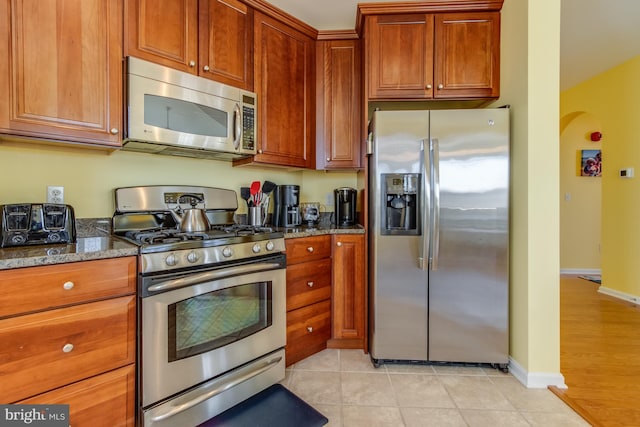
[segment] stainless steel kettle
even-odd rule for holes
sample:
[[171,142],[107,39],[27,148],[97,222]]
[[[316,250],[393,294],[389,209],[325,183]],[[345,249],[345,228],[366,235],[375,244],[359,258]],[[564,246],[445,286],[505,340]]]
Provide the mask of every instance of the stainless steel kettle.
[[180,231],[187,232],[202,232],[210,230],[210,224],[206,215],[205,209],[196,208],[197,203],[204,201],[200,196],[193,194],[183,194],[178,199],[178,203],[184,197],[191,197],[191,208],[182,210],[179,205],[176,209],[171,209],[170,211],[173,217],[178,224]]

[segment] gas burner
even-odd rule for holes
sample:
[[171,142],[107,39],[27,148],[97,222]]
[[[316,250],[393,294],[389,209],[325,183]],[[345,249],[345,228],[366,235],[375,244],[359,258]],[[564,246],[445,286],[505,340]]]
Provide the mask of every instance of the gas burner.
[[211,237],[206,232],[184,232],[174,229],[163,229],[159,230],[147,230],[128,232],[125,236],[133,240],[138,243],[143,244],[164,244],[192,240],[205,240]]
[[255,235],[263,233],[272,233],[273,231],[272,227],[259,226],[255,226],[243,224],[235,224],[231,225],[224,225],[212,226],[211,231],[221,231],[227,233],[232,233],[238,236],[244,236]]

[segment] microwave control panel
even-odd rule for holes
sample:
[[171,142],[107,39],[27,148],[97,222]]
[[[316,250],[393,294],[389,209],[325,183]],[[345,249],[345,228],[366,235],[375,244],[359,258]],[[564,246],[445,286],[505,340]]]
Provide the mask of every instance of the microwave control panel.
[[242,125],[243,129],[242,142],[242,148],[248,150],[255,150],[255,145],[256,122],[255,117],[256,113],[255,98],[247,95],[243,95],[242,116]]

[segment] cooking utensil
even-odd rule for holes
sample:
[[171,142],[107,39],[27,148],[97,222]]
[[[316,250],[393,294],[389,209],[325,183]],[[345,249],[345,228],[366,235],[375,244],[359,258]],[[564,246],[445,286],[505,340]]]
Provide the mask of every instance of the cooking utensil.
[[250,205],[251,192],[249,187],[241,187],[240,194],[242,199],[246,202],[248,207],[252,205]]
[[270,197],[270,195],[276,187],[276,184],[268,180],[263,183],[262,187],[262,191],[261,200],[263,205],[268,209]]
[[259,196],[261,185],[259,181],[253,181],[251,184],[250,188],[250,192],[252,199],[253,197],[254,206],[258,206],[259,202]]

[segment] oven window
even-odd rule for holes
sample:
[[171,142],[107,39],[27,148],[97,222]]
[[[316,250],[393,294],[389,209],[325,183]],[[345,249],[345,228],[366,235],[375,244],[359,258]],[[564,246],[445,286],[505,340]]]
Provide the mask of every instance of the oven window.
[[221,347],[237,341],[268,327],[272,325],[272,281],[246,284],[211,292],[187,299],[170,305],[168,309],[169,332],[168,349],[169,362],[189,357]]
[[149,125],[175,131],[208,136],[226,138],[228,135],[228,116],[227,112],[192,102],[161,96],[144,94],[144,122]]

